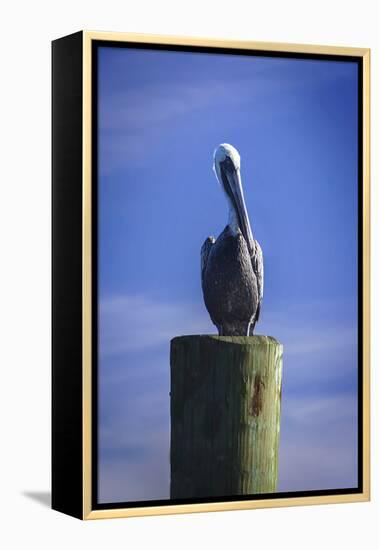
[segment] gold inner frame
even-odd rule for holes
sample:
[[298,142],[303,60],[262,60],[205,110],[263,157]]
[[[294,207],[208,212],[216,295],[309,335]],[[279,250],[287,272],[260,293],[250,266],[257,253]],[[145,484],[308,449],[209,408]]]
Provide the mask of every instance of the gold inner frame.
[[[237,41],[169,36],[89,31],[83,31],[83,182],[82,275],[83,279],[82,300],[83,311],[82,326],[83,347],[82,366],[83,388],[83,519],[95,519],[230,510],[355,502],[370,501],[370,49],[360,48],[263,42]],[[140,42],[152,44],[196,46],[219,48],[261,50],[279,52],[322,54],[361,57],[363,62],[363,205],[363,342],[363,493],[277,498],[273,499],[191,504],[173,504],[132,508],[112,508],[92,511],[92,454],[91,450],[92,430],[92,355],[91,350],[92,326],[92,283],[91,279],[92,267],[91,248],[92,244],[91,223],[92,176],[91,172],[92,100],[92,44],[93,40],[100,41]]]

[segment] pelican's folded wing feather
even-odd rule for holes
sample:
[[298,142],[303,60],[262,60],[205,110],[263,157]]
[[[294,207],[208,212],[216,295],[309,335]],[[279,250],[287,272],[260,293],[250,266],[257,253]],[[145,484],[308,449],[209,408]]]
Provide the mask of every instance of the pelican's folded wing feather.
[[215,242],[215,238],[213,237],[208,237],[202,246],[201,251],[201,274],[202,282],[203,284],[204,274],[208,260],[209,254],[212,247]]
[[254,321],[257,322],[259,318],[261,303],[263,298],[264,282],[264,272],[263,255],[262,250],[258,242],[255,239],[255,255],[252,259],[252,267],[257,279],[258,295],[258,306],[256,315]]

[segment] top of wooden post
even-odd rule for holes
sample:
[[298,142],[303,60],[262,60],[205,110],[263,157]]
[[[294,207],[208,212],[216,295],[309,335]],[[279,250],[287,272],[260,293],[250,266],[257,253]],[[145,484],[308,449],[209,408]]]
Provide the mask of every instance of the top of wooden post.
[[247,346],[281,346],[282,344],[272,336],[259,335],[247,336],[230,336],[208,335],[184,335],[172,338],[171,342],[175,342],[179,343],[179,341],[186,342],[190,343],[191,341],[200,340],[198,341],[204,340],[221,342],[238,345]]

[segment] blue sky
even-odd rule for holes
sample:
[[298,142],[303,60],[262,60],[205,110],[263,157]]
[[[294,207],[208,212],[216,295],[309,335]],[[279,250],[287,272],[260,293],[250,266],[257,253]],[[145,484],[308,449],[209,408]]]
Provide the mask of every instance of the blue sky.
[[357,67],[354,63],[260,57],[232,56],[103,47],[99,49],[98,89],[99,153],[99,499],[103,502],[169,498],[169,340],[176,335],[215,332],[203,303],[200,280],[200,248],[207,235],[217,236],[227,223],[227,204],[211,168],[214,148],[221,142],[231,142],[241,153],[241,174],[253,233],[262,246],[265,263],[265,297],[256,333],[272,335],[284,344],[282,419],[279,474],[279,491],[288,491],[350,487],[356,485],[357,449],[357,126]]

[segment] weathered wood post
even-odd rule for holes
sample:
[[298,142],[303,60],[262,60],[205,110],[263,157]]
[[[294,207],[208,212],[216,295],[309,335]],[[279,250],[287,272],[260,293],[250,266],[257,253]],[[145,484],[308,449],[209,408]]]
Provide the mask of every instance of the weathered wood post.
[[179,336],[171,341],[171,499],[266,493],[275,492],[277,481],[282,372],[282,345],[273,338],[264,336],[239,337],[203,336]]

